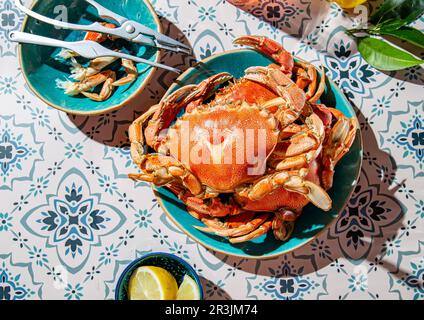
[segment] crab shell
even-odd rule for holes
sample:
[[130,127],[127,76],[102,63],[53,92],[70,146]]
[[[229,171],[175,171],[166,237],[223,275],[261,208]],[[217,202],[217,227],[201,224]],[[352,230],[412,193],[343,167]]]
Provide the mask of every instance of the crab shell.
[[[235,188],[243,184],[253,181],[264,174],[268,157],[273,151],[278,141],[279,134],[278,125],[272,114],[256,105],[245,102],[230,104],[219,103],[197,108],[190,112],[184,114],[170,129],[165,145],[170,151],[171,156],[177,159],[198,178],[200,182],[211,190],[218,193],[234,192]],[[257,153],[261,144],[261,154]]]

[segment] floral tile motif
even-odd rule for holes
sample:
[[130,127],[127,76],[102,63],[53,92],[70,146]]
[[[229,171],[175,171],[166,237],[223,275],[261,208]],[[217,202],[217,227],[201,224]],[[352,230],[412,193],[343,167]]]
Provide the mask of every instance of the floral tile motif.
[[297,1],[290,0],[288,1],[268,0],[258,1],[250,1],[230,0],[231,3],[261,19],[265,22],[264,26],[268,25],[274,29],[280,29],[287,30],[290,34],[300,36],[304,29],[304,24],[308,21],[312,20],[310,13],[311,13],[311,2],[303,0]]
[[[305,296],[313,294],[318,297],[326,294],[326,283],[325,276],[322,277],[321,282],[308,276],[302,275],[304,271],[304,266],[299,267],[291,262],[286,254],[283,258],[280,265],[276,268],[268,268],[269,277],[264,277],[256,276],[251,278],[247,278],[248,284],[248,297],[253,298],[262,299],[295,300],[299,300],[304,299]],[[259,282],[257,278],[261,279]]]
[[375,78],[376,71],[362,60],[359,54],[353,54],[352,52],[351,43],[346,43],[342,40],[338,43],[334,43],[335,57],[329,56],[325,56],[325,64],[329,71],[329,76],[336,84],[344,89],[346,93],[352,97],[355,93],[363,95],[366,93],[367,85],[377,82]]
[[[406,251],[399,254],[397,265],[397,270],[394,272],[389,274],[390,282],[390,291],[398,294],[400,299],[402,296],[406,296],[410,299],[419,300],[424,300],[424,260],[422,248],[424,246],[424,242],[419,241],[417,250]],[[407,292],[402,295],[401,291]]]
[[370,184],[366,172],[362,171],[359,182],[355,189],[351,198],[348,202],[346,208],[341,214],[338,220],[330,230],[328,238],[337,240],[343,253],[347,258],[360,261],[366,258],[372,247],[373,242],[384,234],[382,230],[396,224],[402,218],[405,213],[405,209],[393,196],[382,193],[380,185],[376,185]]
[[36,162],[43,160],[43,153],[44,143],[38,141],[33,123],[24,124],[16,123],[15,116],[0,116],[0,190],[4,189],[11,190],[15,181],[29,181],[33,179],[33,175],[35,168]]
[[30,263],[13,263],[11,254],[3,255],[0,254],[0,300],[27,300],[37,298],[41,298],[42,288],[42,284],[34,282],[34,275]]
[[101,195],[92,193],[88,182],[83,173],[77,169],[72,169],[64,174],[55,194],[47,195],[46,203],[27,212],[22,220],[22,224],[28,232],[47,239],[46,242],[48,247],[56,248],[59,260],[66,266],[71,273],[76,273],[84,266],[90,255],[92,246],[101,246],[102,238],[114,233],[125,221],[125,217],[116,207],[101,202]]
[[[305,246],[288,255],[267,261],[234,258],[210,251],[191,240],[168,219],[160,207],[148,184],[129,180],[127,174],[137,170],[130,157],[127,132],[129,124],[148,107],[157,103],[175,78],[171,73],[159,71],[135,104],[97,117],[73,116],[65,114],[45,105],[29,92],[20,71],[16,55],[17,46],[6,39],[8,32],[19,29],[23,16],[14,6],[14,0],[1,0],[0,5],[0,96],[1,100],[0,133],[0,249],[8,248],[7,252],[0,252],[0,299],[113,299],[116,282],[127,264],[146,252],[157,251],[171,252],[187,260],[201,276],[206,299],[379,299],[395,298],[423,300],[423,255],[420,230],[424,228],[423,120],[424,106],[421,87],[424,82],[422,68],[412,68],[388,75],[372,68],[359,56],[355,43],[344,33],[344,28],[356,23],[356,16],[325,0],[153,0],[152,4],[160,16],[165,33],[177,39],[184,39],[193,46],[193,57],[164,52],[163,63],[185,69],[199,60],[235,48],[231,41],[239,35],[254,34],[267,36],[283,44],[288,50],[318,66],[323,65],[327,73],[356,105],[365,144],[363,170],[360,181],[345,210],[331,228]],[[415,25],[424,31],[424,17]]]
[[24,16],[13,4],[13,0],[4,0],[0,5],[0,57],[7,56],[16,56],[17,47],[16,43],[11,42],[8,38],[8,34],[12,31],[18,31]]
[[[408,107],[404,112],[398,111],[389,111],[389,117],[387,123],[387,129],[380,132],[380,140],[383,146],[400,151],[403,162],[398,165],[402,168],[411,168],[413,172],[414,176],[424,176],[424,101],[408,101]],[[398,129],[395,130],[391,129],[394,127]]]

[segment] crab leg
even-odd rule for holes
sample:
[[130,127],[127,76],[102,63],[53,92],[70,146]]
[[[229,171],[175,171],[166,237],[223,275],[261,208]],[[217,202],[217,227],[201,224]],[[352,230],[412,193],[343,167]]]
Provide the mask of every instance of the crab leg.
[[325,91],[326,81],[326,76],[325,72],[324,67],[321,67],[321,75],[320,84],[319,82],[318,88],[314,95],[310,98],[309,97],[308,102],[312,103],[316,103],[320,98],[324,92]]
[[196,89],[187,96],[186,100],[190,102],[187,106],[186,111],[188,113],[192,111],[200,105],[201,105],[203,101],[210,97],[210,95],[214,93],[216,89],[216,87],[234,78],[228,73],[223,72],[210,77],[206,79],[199,84]]
[[[299,86],[303,89],[307,86],[309,88],[308,89],[306,93],[307,100],[309,100],[315,94],[317,87],[317,72],[315,66],[305,61],[299,59],[295,64],[298,69],[296,83]],[[302,87],[305,83],[307,85],[306,86]],[[300,71],[304,70],[303,71],[305,72],[298,72]]]
[[244,78],[256,82],[263,84],[280,96],[280,97],[264,104],[263,108],[270,108],[274,106],[281,106],[278,110],[275,116],[281,123],[282,128],[283,128],[292,123],[299,117],[304,107],[306,101],[306,97],[304,91],[297,87],[293,81],[286,75],[278,69],[271,67],[252,67],[247,69]]
[[277,42],[266,37],[260,36],[242,36],[235,39],[233,43],[240,45],[245,45],[250,46],[266,55],[272,57],[280,66],[281,71],[286,74],[290,77],[294,66],[294,61],[293,56],[278,43]]
[[325,127],[327,128],[331,126],[333,118],[333,115],[329,109],[329,108],[322,104],[312,104],[311,106],[314,113],[318,115],[322,121]]
[[105,81],[99,94],[92,93],[88,92],[82,92],[80,93],[92,100],[100,102],[103,101],[107,100],[111,95],[113,91],[114,87],[113,88],[113,83],[116,79],[116,75],[114,71],[110,71],[109,77]]
[[130,83],[136,80],[138,76],[138,71],[133,61],[126,59],[122,59],[122,65],[124,68],[127,74],[128,75],[116,81],[111,85],[115,86],[122,86]]
[[321,187],[310,181],[304,179],[308,173],[307,169],[303,168],[299,170],[289,171],[284,171],[268,175],[262,178],[255,183],[248,187],[237,190],[237,194],[242,197],[248,197],[250,200],[255,201],[259,200],[276,189],[282,186],[286,191],[302,194],[316,206],[325,211],[331,210],[332,203],[331,199],[327,193]]
[[314,103],[318,100],[324,91],[325,87],[325,73],[323,70],[320,84],[317,91],[317,72],[315,66],[303,60],[299,59],[295,62],[292,55],[288,51],[284,49],[282,45],[266,37],[260,36],[243,36],[235,39],[233,43],[241,45],[246,45],[250,46],[266,55],[271,57],[279,64],[280,70],[291,78],[293,70],[296,75],[296,85],[301,89],[308,87],[306,95],[307,100]]
[[152,183],[158,186],[163,186],[175,180],[179,180],[194,196],[202,193],[203,189],[201,184],[197,178],[188,170],[184,168],[180,162],[172,157],[158,154],[149,154],[144,156],[139,166],[142,172],[139,174],[130,174],[129,177],[135,180],[140,180]]
[[222,217],[238,215],[242,212],[241,208],[237,204],[232,201],[228,204],[224,204],[219,198],[206,199],[202,199],[195,197],[189,197],[181,200],[186,204],[189,209],[193,210],[199,214],[214,217]]
[[258,228],[247,234],[242,236],[229,238],[229,242],[233,244],[238,243],[240,243],[252,240],[257,238],[267,233],[272,227],[272,220],[269,220],[264,223],[258,227]]
[[[237,216],[228,218],[224,223],[216,219],[204,218],[201,221],[205,223],[209,228],[195,226],[195,228],[201,231],[206,232],[213,233],[220,236],[225,237],[236,237],[243,236],[250,233],[271,218],[269,213],[260,214],[255,217],[255,213],[251,212],[245,212]],[[236,223],[234,223],[234,219],[236,219]],[[234,224],[238,226],[233,227]]]
[[294,124],[289,125],[280,131],[280,140],[284,140],[289,138],[296,134],[300,133],[308,129],[306,125],[301,125],[293,123]]
[[87,78],[97,74],[101,72],[105,68],[114,62],[119,58],[113,57],[102,57],[96,58],[90,61],[90,65],[86,68],[82,67],[76,60],[73,56],[71,59],[72,63],[71,74],[72,72],[71,78],[78,81],[82,81]]
[[278,171],[301,168],[306,166],[314,160],[315,160],[320,153],[325,134],[325,129],[321,120],[317,115],[313,113],[305,120],[308,130],[294,135],[290,139],[285,150],[279,151],[279,153],[283,156],[283,160],[275,167]]
[[305,69],[296,66],[293,70],[294,70],[295,76],[295,82],[298,87],[304,90],[309,85],[311,84],[311,80],[310,77]]
[[181,88],[170,95],[160,103],[160,107],[153,115],[146,128],[145,133],[146,143],[157,151],[161,141],[159,134],[163,129],[167,129],[180,111],[184,108],[191,102],[202,98],[206,95],[210,94],[210,90],[214,90],[216,86],[227,81],[233,77],[227,73],[220,73],[209,78],[203,81],[198,85],[189,85]]
[[67,95],[77,95],[81,93],[85,92],[97,86],[102,83],[106,82],[109,79],[116,77],[115,73],[112,71],[105,71],[97,74],[93,76],[87,78],[80,82],[76,82],[68,81],[57,80],[56,83],[57,87],[63,89]]
[[353,118],[349,119],[345,117],[343,113],[336,109],[328,108],[337,119],[338,119],[336,123],[330,131],[329,135],[324,143],[322,155],[322,161],[324,168],[322,174],[322,185],[327,190],[331,188],[333,183],[334,170],[336,165],[344,155],[348,152],[354,141],[356,136],[356,132],[358,128],[357,120]]

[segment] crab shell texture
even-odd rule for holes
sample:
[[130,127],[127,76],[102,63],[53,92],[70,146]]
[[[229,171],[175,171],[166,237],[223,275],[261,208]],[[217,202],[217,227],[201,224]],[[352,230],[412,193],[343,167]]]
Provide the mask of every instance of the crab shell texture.
[[[177,159],[198,178],[200,182],[211,190],[220,193],[233,192],[240,185],[254,181],[265,173],[267,159],[274,149],[278,141],[279,135],[278,123],[272,114],[265,109],[261,108],[262,103],[277,97],[274,93],[261,85],[247,80],[243,80],[235,83],[218,93],[215,99],[209,105],[201,105],[182,115],[170,129],[165,144],[171,155]],[[258,155],[259,145],[259,137],[263,137],[265,142],[262,153]],[[254,156],[252,160],[248,162],[249,156]],[[185,136],[189,137],[189,141],[185,140]],[[185,126],[185,130],[180,130]]]

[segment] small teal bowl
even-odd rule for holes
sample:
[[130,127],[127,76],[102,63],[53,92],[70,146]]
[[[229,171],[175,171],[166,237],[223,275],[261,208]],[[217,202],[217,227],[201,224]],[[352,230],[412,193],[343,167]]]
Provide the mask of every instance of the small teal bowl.
[[[137,80],[130,84],[117,88],[108,100],[101,102],[93,101],[81,95],[75,96],[67,96],[62,89],[56,87],[56,79],[64,80],[70,77],[70,65],[57,60],[56,55],[62,49],[21,43],[19,51],[19,59],[23,74],[31,90],[48,105],[65,112],[78,115],[96,115],[113,111],[124,106],[137,96],[144,89],[156,68],[141,64],[137,65],[139,76]],[[96,9],[83,0],[51,0],[49,1],[35,1],[31,9],[36,12],[51,18],[55,18],[64,11],[54,9],[67,8],[68,22],[79,24],[89,24],[102,20],[98,16]],[[154,10],[148,1],[140,0],[123,1],[117,0],[104,0],[100,3],[107,8],[125,17],[142,23],[152,29],[162,32],[161,24]],[[53,26],[39,21],[31,17],[26,17],[23,23],[22,31],[60,40],[71,41],[83,40],[85,32],[61,29],[57,29]],[[153,48],[131,44],[131,53],[154,62],[159,62],[161,52]],[[116,62],[111,68],[118,72],[118,78],[126,75]]]
[[193,268],[184,260],[172,254],[159,252],[147,254],[135,260],[127,266],[121,275],[117,283],[115,291],[115,300],[128,300],[128,284],[132,274],[138,267],[145,266],[155,266],[163,268],[170,272],[176,279],[178,286],[180,286],[185,275],[187,275],[194,279],[200,291],[200,300],[203,300],[203,289],[199,277]]
[[[325,212],[310,204],[305,207],[301,216],[297,221],[291,238],[287,242],[277,241],[271,231],[266,234],[254,240],[238,244],[232,244],[225,238],[200,231],[193,226],[204,226],[202,223],[187,213],[185,205],[170,191],[163,187],[154,189],[159,203],[169,218],[185,233],[191,238],[205,247],[222,254],[251,259],[270,259],[297,249],[311,241],[330,226],[344,209],[351,195],[358,180],[362,161],[362,154],[363,150],[361,133],[358,129],[356,139],[350,150],[336,166],[333,188],[328,192],[334,204],[330,212]],[[170,88],[165,95],[166,96],[183,86],[190,84],[197,84],[209,76],[222,72],[228,72],[236,78],[242,77],[249,66],[266,66],[275,62],[269,58],[253,50],[240,49],[225,52],[208,58],[202,61],[182,74]],[[321,102],[342,112],[348,117],[357,118],[354,110],[344,95],[334,82],[328,80],[325,92],[321,98]]]

